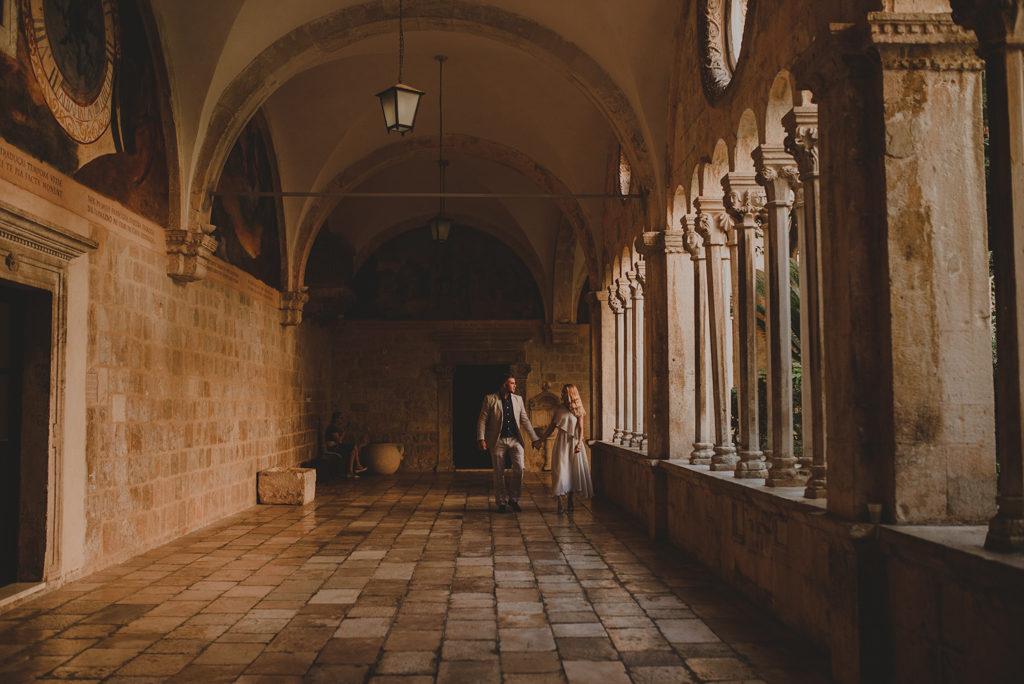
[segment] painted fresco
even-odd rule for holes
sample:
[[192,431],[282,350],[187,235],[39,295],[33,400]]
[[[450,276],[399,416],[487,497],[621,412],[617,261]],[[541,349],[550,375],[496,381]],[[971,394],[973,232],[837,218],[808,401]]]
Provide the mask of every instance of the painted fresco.
[[[108,108],[96,107],[95,133],[76,138],[58,122],[52,94],[42,87],[32,64],[38,69],[39,53],[50,55],[48,50],[33,49],[26,32],[27,2],[18,3],[19,27],[16,58],[0,53],[0,106],[7,115],[0,120],[0,137],[67,176],[163,225],[168,221],[169,193],[166,144],[160,102],[167,96],[156,75],[145,24],[136,0],[44,0],[41,6],[47,21],[49,44],[61,47],[51,54],[63,78],[63,88],[77,99],[105,96],[103,59],[110,60],[114,73]],[[106,35],[102,20],[107,9],[114,18],[109,25],[114,35]]]
[[[218,239],[217,256],[275,288],[280,288],[281,273],[280,220],[281,215],[280,199],[267,197],[229,196],[215,196],[210,221],[216,228],[215,235]],[[269,131],[262,114],[258,113],[244,128],[227,159],[217,187],[218,192],[271,191],[279,190],[276,175],[276,163]]]
[[356,301],[345,317],[359,319],[412,320],[498,320],[543,318],[543,308],[539,290],[531,274],[518,255],[500,241],[484,233],[457,225],[445,244],[434,243],[426,226],[407,232],[391,240],[370,257],[359,270],[352,284]]
[[160,105],[160,90],[142,20],[134,2],[121,2],[120,14],[122,58],[120,64],[114,112],[113,131],[120,153],[101,157],[87,164],[75,174],[76,180],[112,198],[163,225],[168,222],[168,168]]

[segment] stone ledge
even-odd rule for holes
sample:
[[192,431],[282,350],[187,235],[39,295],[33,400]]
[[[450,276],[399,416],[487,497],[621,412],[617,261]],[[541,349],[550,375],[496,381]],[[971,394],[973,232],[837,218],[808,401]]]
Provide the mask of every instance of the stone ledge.
[[663,459],[652,458],[647,455],[647,453],[630,447],[625,447],[621,445],[601,440],[593,440],[590,444],[592,448],[598,446],[603,449],[608,450],[618,456],[624,457],[632,461],[652,467],[656,467]]
[[998,587],[1013,586],[1024,587],[1024,555],[1015,553],[1005,554],[986,550],[983,545],[988,530],[988,526],[912,526],[880,525],[877,537],[883,550],[888,555],[923,565],[942,573],[968,579],[972,582]]

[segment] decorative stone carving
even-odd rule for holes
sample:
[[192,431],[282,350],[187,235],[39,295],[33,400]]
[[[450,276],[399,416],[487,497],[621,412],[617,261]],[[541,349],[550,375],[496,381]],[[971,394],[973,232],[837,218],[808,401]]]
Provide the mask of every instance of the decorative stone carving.
[[20,263],[17,257],[14,253],[9,253],[5,258],[5,265],[12,273],[16,273],[20,267]]
[[703,247],[703,242],[699,234],[696,229],[697,217],[694,215],[683,217],[680,222],[683,227],[684,237],[684,244],[686,251],[690,254],[693,261],[698,261],[704,258]]
[[208,233],[212,231],[213,226],[204,226],[204,231],[188,230],[168,230],[166,239],[168,260],[167,265],[167,272],[170,277],[178,282],[185,283],[203,279],[206,274],[208,261],[214,253],[217,247],[217,240]]
[[624,304],[620,296],[617,285],[613,284],[608,286],[608,305],[615,314],[621,314],[624,309]]
[[954,71],[981,71],[984,67],[982,60],[963,47],[976,45],[975,38],[954,22],[950,15],[926,13],[905,13],[869,12],[868,17],[868,40],[878,53],[884,69]]
[[761,190],[743,190],[741,191],[731,191],[726,194],[726,207],[728,211],[741,221],[744,215],[754,216],[760,213],[766,205],[766,194]]
[[710,101],[715,102],[724,92],[732,79],[732,71],[728,62],[726,42],[727,38],[724,22],[725,3],[730,0],[702,0],[697,10],[698,17],[699,42],[701,54],[701,79],[706,95]]
[[784,142],[784,149],[796,160],[799,172],[804,175],[817,175],[819,169],[817,111],[816,107],[810,106],[795,107],[783,117],[782,123],[787,132]]
[[289,291],[281,293],[281,304],[280,308],[283,314],[282,326],[295,326],[301,323],[302,319],[303,308],[309,297],[305,287],[301,291]]

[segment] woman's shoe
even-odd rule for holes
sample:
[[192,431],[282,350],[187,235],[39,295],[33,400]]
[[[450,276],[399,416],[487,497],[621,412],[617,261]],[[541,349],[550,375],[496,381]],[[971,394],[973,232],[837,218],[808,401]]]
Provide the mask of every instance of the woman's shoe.
[[359,475],[353,472],[350,472],[345,476],[349,479],[359,479]]
[[360,473],[366,471],[368,468],[366,466],[358,465],[360,466],[356,466],[355,471],[356,473]]

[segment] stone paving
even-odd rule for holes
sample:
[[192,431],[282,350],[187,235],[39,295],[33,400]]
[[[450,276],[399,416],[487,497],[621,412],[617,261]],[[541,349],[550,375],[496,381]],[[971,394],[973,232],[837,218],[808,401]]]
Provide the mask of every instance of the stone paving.
[[572,516],[559,516],[545,486],[547,476],[527,475],[522,514],[497,514],[489,504],[489,473],[462,473],[348,480],[318,487],[318,499],[307,506],[259,506],[0,614],[0,681],[237,682],[529,683],[820,682],[830,681],[826,656],[718,581],[699,565],[664,544],[652,542],[613,509],[579,507]]

